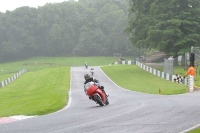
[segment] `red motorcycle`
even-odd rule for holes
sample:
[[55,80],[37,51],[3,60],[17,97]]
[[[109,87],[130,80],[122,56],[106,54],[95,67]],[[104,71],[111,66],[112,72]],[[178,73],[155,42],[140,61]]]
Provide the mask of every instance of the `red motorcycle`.
[[109,103],[107,98],[104,92],[93,83],[95,82],[87,82],[89,83],[85,84],[85,89],[86,95],[88,95],[90,99],[91,99],[101,106],[108,105]]

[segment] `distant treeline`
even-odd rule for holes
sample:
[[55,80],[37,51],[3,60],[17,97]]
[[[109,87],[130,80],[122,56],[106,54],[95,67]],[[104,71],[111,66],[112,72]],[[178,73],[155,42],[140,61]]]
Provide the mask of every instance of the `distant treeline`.
[[162,52],[174,57],[182,56],[185,57],[185,53],[190,52],[192,46],[196,47],[200,47],[200,0],[130,0],[129,24],[126,31],[127,31],[134,46],[144,50],[148,50],[155,49]]
[[128,24],[128,18],[129,0],[79,0],[78,2],[71,0],[65,2],[52,4],[48,2],[46,5],[36,8],[32,8],[27,6],[18,8],[13,11],[7,11],[4,13],[0,13],[0,62],[14,61],[21,59],[25,59],[37,56],[107,56],[111,56],[115,53],[120,53],[123,55],[129,55],[133,53],[133,46],[124,32],[124,31]]

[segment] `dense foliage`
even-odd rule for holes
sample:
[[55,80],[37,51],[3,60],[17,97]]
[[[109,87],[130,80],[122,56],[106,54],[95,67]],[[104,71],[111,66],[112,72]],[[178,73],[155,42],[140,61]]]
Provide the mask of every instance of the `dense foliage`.
[[191,46],[195,46],[196,47],[200,46],[200,1],[198,0],[130,0],[129,24],[127,31],[131,38],[132,43],[139,48],[144,49],[156,49],[163,52],[175,57],[182,55],[187,52],[190,52]]
[[13,11],[7,11],[4,13],[0,13],[0,62],[12,61],[14,60],[25,59],[36,56],[96,56],[100,55],[107,56],[107,55],[111,56],[115,53],[120,53],[123,55],[128,55],[133,53],[133,47],[131,43],[124,33],[124,30],[128,24],[128,12],[129,4],[128,0],[80,0],[78,2],[71,0],[60,3],[53,3],[55,4],[47,3],[46,5],[37,8],[23,7],[18,8]]

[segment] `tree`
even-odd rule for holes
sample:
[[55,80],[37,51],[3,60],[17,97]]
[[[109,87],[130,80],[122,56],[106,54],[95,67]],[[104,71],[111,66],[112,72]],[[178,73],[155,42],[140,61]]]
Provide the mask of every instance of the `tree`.
[[27,6],[18,8],[13,11],[6,11],[6,13],[0,13],[0,61],[6,61],[22,59],[37,56],[69,56],[73,55],[90,56],[109,56],[116,52],[124,53],[122,55],[128,55],[132,54],[131,42],[127,40],[124,30],[126,27],[128,19],[127,14],[129,0],[120,1],[122,0],[80,0],[77,2],[73,0],[65,1],[66,2],[51,4],[53,3],[47,3],[46,5],[35,8],[31,8]]
[[147,1],[149,0],[142,0],[140,1],[136,0],[131,0],[131,5],[129,17],[130,19],[129,26],[127,29],[128,33],[131,35],[131,39],[134,45],[138,47],[152,48],[157,49],[166,53],[169,55],[176,57],[182,55],[190,50],[191,46],[198,46],[200,41],[200,34],[199,29],[200,25],[200,16],[199,18],[200,10],[200,1],[196,0],[153,0]]
[[[200,13],[199,8],[200,7],[196,8],[187,0],[178,0],[180,1],[171,0],[170,2],[168,1],[156,2],[157,8],[154,15],[158,23],[151,27],[149,31],[149,36],[148,41],[155,42],[152,38],[156,38],[160,40],[156,40],[158,49],[167,53],[170,55],[177,57],[178,55],[182,55],[186,52],[188,52],[191,47],[192,46],[196,46],[200,40],[199,28],[199,24],[200,20],[198,14]],[[154,10],[154,7],[152,7],[152,10]]]

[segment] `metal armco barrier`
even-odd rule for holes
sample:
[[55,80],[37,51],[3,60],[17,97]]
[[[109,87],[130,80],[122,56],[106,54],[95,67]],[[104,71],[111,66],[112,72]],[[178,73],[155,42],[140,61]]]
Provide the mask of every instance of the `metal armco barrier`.
[[[136,60],[136,65],[150,73],[154,74],[155,75],[164,79],[174,82],[174,80],[176,77],[176,75],[168,74],[170,73],[165,73],[150,67],[145,65],[144,64],[137,61]],[[186,78],[181,82],[180,83],[180,84],[189,85],[188,81],[190,81]],[[145,69],[146,68],[148,69]]]
[[24,69],[20,71],[11,77],[5,80],[0,82],[0,88],[1,88],[7,85],[12,82],[16,79],[21,75],[26,72],[27,72],[27,69]]
[[[174,82],[174,79],[178,76],[167,73],[165,73],[150,67],[151,66],[146,66],[145,64],[138,62],[140,61],[133,62],[135,61],[122,61],[122,62],[121,64],[126,65],[124,64],[131,65],[133,64],[138,66],[142,69],[157,76],[170,81]],[[194,84],[194,80],[193,83],[191,78],[186,78],[181,82],[178,83],[183,84],[188,86],[190,86],[188,85],[193,86],[189,84]],[[119,64],[121,63],[116,62],[114,63],[111,64]],[[194,88],[189,89],[192,91],[193,89]]]

